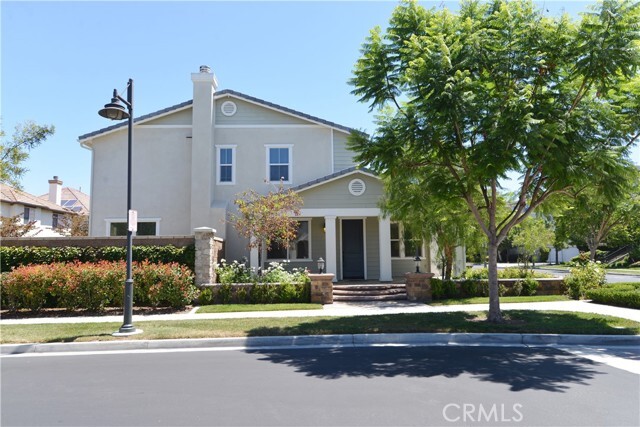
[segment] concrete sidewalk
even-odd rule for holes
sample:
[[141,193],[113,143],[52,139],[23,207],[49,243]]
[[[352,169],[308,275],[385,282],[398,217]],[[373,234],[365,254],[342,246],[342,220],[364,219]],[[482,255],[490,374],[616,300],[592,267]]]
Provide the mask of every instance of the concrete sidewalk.
[[[389,301],[383,302],[338,303],[323,306],[321,310],[300,310],[257,312],[237,312],[227,313],[197,314],[197,308],[188,313],[174,314],[133,315],[134,322],[221,319],[256,318],[301,317],[310,317],[327,316],[331,317],[392,314],[407,313],[426,313],[476,311],[488,311],[488,304],[453,305],[447,306],[432,306],[421,303],[405,301]],[[640,310],[594,304],[587,301],[557,301],[555,302],[516,303],[502,303],[500,306],[503,311],[514,310],[546,310],[593,313],[618,317],[640,322]],[[0,325],[25,324],[85,323],[122,322],[122,315],[117,316],[72,317],[27,318],[23,319],[0,319]]]

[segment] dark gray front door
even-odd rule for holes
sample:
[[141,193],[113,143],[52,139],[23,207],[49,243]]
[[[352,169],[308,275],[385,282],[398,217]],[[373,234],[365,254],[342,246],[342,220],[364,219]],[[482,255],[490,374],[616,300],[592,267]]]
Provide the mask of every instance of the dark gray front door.
[[363,224],[363,220],[360,219],[356,220],[342,220],[342,250],[343,272],[343,279],[364,279],[364,247]]

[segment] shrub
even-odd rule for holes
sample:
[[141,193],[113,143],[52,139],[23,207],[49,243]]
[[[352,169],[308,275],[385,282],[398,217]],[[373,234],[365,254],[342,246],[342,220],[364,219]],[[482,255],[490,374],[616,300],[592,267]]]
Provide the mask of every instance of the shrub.
[[239,263],[235,259],[231,264],[227,264],[225,259],[222,259],[220,263],[215,265],[215,270],[218,282],[223,284],[242,283],[251,283],[253,274],[252,270],[244,263]]
[[605,277],[606,273],[603,267],[597,262],[589,261],[585,263],[576,265],[570,269],[570,273],[565,279],[568,294],[571,298],[576,299],[585,298],[588,290],[599,288],[606,283]]
[[521,291],[520,295],[527,296],[532,296],[536,294],[539,284],[535,279],[531,278],[526,278],[516,283],[521,284]]
[[[38,264],[49,264],[59,262],[75,262],[126,261],[126,247],[42,247],[26,247],[0,247],[0,268],[1,272],[7,272],[20,266]],[[133,246],[132,253],[134,261],[148,261],[154,263],[170,263],[175,262],[188,267],[193,271],[195,259],[195,246],[177,247],[171,245],[163,246]]]
[[[122,306],[126,264],[122,261],[112,262],[102,261],[97,263],[55,263],[47,265],[34,265],[19,267],[8,273],[2,275],[1,291],[9,308],[13,310],[26,308],[36,312],[44,307],[57,307],[69,309],[85,309],[98,312],[108,306]],[[197,290],[193,284],[193,275],[189,269],[176,263],[164,264],[155,264],[146,262],[133,264],[134,300],[137,305],[144,305],[148,304],[175,307],[181,307],[189,303],[197,295]]]
[[640,283],[618,283],[616,284],[607,285],[600,288],[587,290],[586,297],[597,303],[631,308],[640,309]]
[[213,293],[211,289],[207,287],[208,288],[201,289],[200,294],[198,298],[198,303],[201,305],[208,305],[212,303],[213,301]]
[[[498,270],[498,279],[541,278],[545,278],[554,277],[551,274],[534,272],[524,268],[511,267]],[[464,274],[464,278],[472,280],[488,280],[488,268],[467,268]]]

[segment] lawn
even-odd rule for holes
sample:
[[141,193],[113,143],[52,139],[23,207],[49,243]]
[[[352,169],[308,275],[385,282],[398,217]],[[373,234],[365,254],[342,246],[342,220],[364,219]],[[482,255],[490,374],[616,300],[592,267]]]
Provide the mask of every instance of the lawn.
[[210,305],[200,306],[197,311],[196,314],[215,313],[240,312],[265,311],[303,310],[318,310],[322,309],[322,304],[300,303],[285,303],[281,304],[230,304]]
[[[534,296],[504,296],[500,297],[500,303],[506,303],[544,302],[565,301],[569,301],[570,297],[563,295],[539,295]],[[432,301],[429,305],[435,306],[452,305],[475,304],[489,304],[489,297],[473,297],[471,298],[447,299]]]
[[[265,336],[385,333],[439,332],[500,333],[577,334],[592,334],[621,335],[640,334],[640,323],[620,318],[587,313],[544,311],[509,310],[504,312],[505,324],[491,324],[486,321],[486,312],[462,312],[440,313],[398,314],[344,317],[314,317],[197,320],[136,322],[136,326],[145,333],[125,338],[135,340]],[[2,344],[13,343],[79,342],[117,340],[110,334],[118,329],[120,323],[87,323],[77,324],[2,325]]]

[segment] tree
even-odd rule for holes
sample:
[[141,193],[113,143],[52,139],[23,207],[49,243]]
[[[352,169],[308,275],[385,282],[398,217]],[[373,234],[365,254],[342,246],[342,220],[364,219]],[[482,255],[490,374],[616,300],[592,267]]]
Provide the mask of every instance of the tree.
[[[628,1],[603,1],[593,13],[584,14],[580,23],[573,23],[566,14],[560,18],[547,18],[531,1],[517,0],[508,2],[497,0],[491,3],[462,2],[458,15],[445,10],[426,10],[413,1],[403,2],[394,10],[386,33],[374,28],[364,44],[351,81],[354,94],[380,112],[375,133],[371,136],[355,132],[350,138],[350,147],[357,152],[357,161],[387,178],[399,173],[411,173],[425,183],[425,196],[434,200],[458,197],[466,203],[488,241],[490,304],[488,321],[502,322],[497,283],[497,249],[511,229],[529,216],[551,196],[583,185],[594,177],[608,182],[607,193],[620,192],[621,170],[629,166],[628,153],[640,134],[640,79],[637,72],[640,61],[639,7]],[[497,208],[501,187],[510,172],[520,175],[516,202],[506,216],[497,215]]]
[[632,237],[640,237],[634,233],[634,225],[638,223],[638,218],[640,210],[640,173],[636,170],[630,169],[631,177],[625,180],[625,190],[615,197],[607,197],[603,185],[594,185],[572,192],[572,204],[558,220],[558,228],[565,234],[571,237],[574,243],[582,241],[589,247],[590,260],[594,261],[597,249],[609,236],[613,232],[617,229],[618,233],[629,233],[631,238],[630,242],[638,242]]
[[402,221],[405,229],[410,231],[411,236],[422,241],[434,239],[438,248],[438,254],[441,259],[443,275],[446,280],[451,279],[454,260],[455,249],[462,244],[474,229],[473,219],[467,206],[459,199],[454,198],[436,203],[426,197],[422,189],[422,183],[408,175],[397,174],[392,177],[384,177],[385,195],[381,205],[383,212],[395,220]]
[[520,249],[521,258],[525,269],[528,268],[528,262],[531,257],[535,267],[535,255],[538,251],[548,249],[554,242],[554,233],[545,222],[542,218],[534,217],[529,217],[518,225],[512,229],[513,235],[512,244]]
[[59,221],[58,229],[63,235],[68,236],[88,236],[89,230],[89,215],[72,214],[68,214],[62,216]]
[[286,245],[297,237],[298,223],[294,216],[299,216],[302,200],[298,194],[291,190],[285,190],[281,187],[276,191],[271,191],[266,195],[262,195],[253,190],[246,191],[237,196],[234,202],[238,209],[238,214],[231,214],[230,221],[238,233],[249,240],[249,248],[258,248],[258,263],[260,270],[262,265],[262,248],[269,250],[275,245]]
[[21,215],[10,217],[0,217],[0,237],[21,237],[25,236],[30,232],[35,229],[35,221],[31,221],[25,224],[22,223]]
[[12,139],[9,141],[5,140],[5,136],[4,131],[0,130],[0,182],[7,184],[21,190],[20,179],[27,170],[22,164],[28,159],[30,150],[38,146],[48,137],[54,134],[55,127],[46,125],[42,126],[27,120],[24,124],[20,124],[16,126]]

